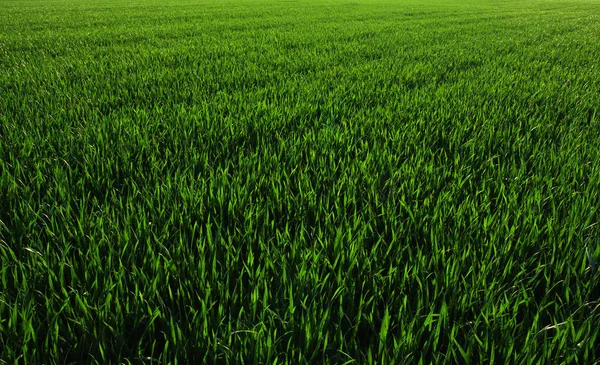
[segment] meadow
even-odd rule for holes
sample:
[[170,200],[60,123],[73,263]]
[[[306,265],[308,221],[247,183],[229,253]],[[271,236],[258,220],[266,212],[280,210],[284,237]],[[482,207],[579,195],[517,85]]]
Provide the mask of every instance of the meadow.
[[600,1],[596,0],[329,0],[274,1],[270,0],[0,0],[0,364],[528,364],[593,363],[600,360],[600,283],[596,265],[600,258]]

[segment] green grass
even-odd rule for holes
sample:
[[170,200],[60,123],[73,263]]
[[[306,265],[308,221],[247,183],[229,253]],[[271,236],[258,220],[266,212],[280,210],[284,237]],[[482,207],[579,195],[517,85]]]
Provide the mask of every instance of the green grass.
[[273,364],[485,364],[590,363],[600,360],[600,280],[589,265],[600,257],[600,6],[598,0],[536,1],[341,1],[261,1],[1,0],[0,13],[0,364],[154,364],[158,363]]

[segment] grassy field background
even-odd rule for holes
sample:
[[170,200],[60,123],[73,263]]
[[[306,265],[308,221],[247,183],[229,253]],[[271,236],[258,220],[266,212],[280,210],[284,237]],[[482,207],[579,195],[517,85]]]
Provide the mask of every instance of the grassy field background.
[[600,259],[600,1],[411,1],[261,1],[0,0],[0,364],[138,364],[197,363],[234,364],[591,363],[600,359],[600,287],[593,260]]

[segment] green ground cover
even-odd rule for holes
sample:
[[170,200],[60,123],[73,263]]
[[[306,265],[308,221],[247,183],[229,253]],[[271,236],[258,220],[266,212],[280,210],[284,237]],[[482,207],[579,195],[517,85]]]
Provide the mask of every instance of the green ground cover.
[[590,363],[600,359],[600,282],[590,264],[600,256],[600,1],[534,1],[344,1],[261,1],[0,0],[0,364],[112,363],[117,364],[217,363],[232,364]]

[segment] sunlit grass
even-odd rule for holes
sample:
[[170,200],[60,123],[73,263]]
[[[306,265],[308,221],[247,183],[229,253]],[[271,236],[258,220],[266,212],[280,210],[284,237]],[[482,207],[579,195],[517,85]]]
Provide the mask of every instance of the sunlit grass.
[[598,360],[598,280],[595,263],[600,255],[598,221],[600,174],[600,3],[596,1],[456,2],[296,1],[158,2],[18,0],[0,2],[0,363],[51,364],[75,363],[384,364],[419,363],[591,363]]

